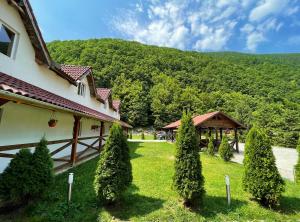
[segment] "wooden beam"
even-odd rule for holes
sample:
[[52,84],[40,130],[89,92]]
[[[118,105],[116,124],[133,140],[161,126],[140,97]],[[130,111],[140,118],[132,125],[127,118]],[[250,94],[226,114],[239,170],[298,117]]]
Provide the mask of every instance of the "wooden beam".
[[73,140],[71,153],[71,157],[70,161],[72,165],[74,165],[76,161],[76,156],[78,140],[79,126],[80,128],[80,121],[81,117],[79,116],[74,116],[73,134]]
[[9,100],[1,98],[0,99],[0,107],[8,102],[9,102]]
[[234,130],[235,138],[236,148],[236,152],[239,153],[239,146],[238,141],[239,143],[238,138],[238,131],[236,127]]
[[220,138],[222,141],[223,135],[223,129],[221,128],[219,129],[220,133]]
[[101,150],[102,146],[103,137],[103,133],[105,129],[104,128],[104,123],[105,122],[101,121],[100,128],[100,132],[99,147],[99,152]]

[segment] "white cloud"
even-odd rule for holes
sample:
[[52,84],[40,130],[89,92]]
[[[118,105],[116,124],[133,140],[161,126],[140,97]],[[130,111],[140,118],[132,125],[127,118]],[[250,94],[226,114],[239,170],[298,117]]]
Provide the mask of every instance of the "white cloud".
[[284,10],[287,5],[288,5],[289,1],[290,0],[263,0],[258,3],[257,7],[256,7],[250,12],[249,19],[251,21],[260,21],[264,18],[268,16],[273,14],[273,15],[278,13]]
[[[295,16],[299,10],[299,0],[230,0],[166,0],[162,1],[158,0],[148,0],[144,5],[141,1],[135,5],[135,10],[129,10],[121,15],[113,19],[113,26],[126,37],[143,43],[164,46],[173,47],[181,49],[194,49],[204,51],[215,51],[228,49],[228,44],[233,37],[244,42],[246,49],[250,51],[255,51],[262,42],[268,41],[268,32],[278,32],[285,24],[280,17]],[[144,16],[142,20],[140,16],[142,12]]]
[[248,49],[253,52],[255,52],[257,47],[261,42],[266,41],[266,39],[263,35],[262,33],[257,32],[254,32],[250,33],[247,37],[247,49]]

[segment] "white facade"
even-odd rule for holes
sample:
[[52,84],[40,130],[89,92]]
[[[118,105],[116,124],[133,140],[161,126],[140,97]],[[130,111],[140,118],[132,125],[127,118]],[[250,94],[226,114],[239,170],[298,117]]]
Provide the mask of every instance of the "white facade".
[[[8,57],[0,52],[0,72],[13,77],[19,79],[82,105],[112,117],[116,119],[120,119],[120,114],[112,109],[106,100],[106,105],[98,101],[95,97],[91,96],[88,82],[86,77],[81,80],[86,86],[86,91],[84,96],[78,95],[78,91],[77,86],[74,86],[51,70],[45,65],[39,65],[35,60],[35,51],[18,11],[4,0],[0,0],[0,27],[2,23],[16,34],[12,56]],[[55,116],[58,121],[57,126],[53,128],[48,127],[48,122],[53,114],[53,109],[25,104],[21,104],[10,101],[1,106],[3,113],[0,122],[0,146],[4,146],[17,144],[36,143],[44,136],[49,141],[72,139],[73,135],[74,118],[72,111],[64,111],[60,109],[55,110]],[[82,116],[80,123],[81,123],[79,138],[86,137],[100,136],[100,128],[95,129],[91,126],[100,125],[100,120],[86,116]],[[55,155],[54,158],[70,156],[71,152],[71,145]],[[4,170],[11,159],[0,157],[0,173]],[[105,130],[104,135],[108,135],[111,122],[104,122]],[[49,145],[50,152],[64,144]],[[77,148],[77,152],[83,151],[86,147],[78,144]],[[19,150],[12,150],[4,152],[10,154],[15,154]],[[96,139],[84,140],[84,143],[90,144]]]

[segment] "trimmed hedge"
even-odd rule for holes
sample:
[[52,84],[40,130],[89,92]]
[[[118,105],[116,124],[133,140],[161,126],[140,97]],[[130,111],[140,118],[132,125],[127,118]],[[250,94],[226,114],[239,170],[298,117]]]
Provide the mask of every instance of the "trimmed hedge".
[[110,130],[110,134],[102,152],[99,160],[95,176],[94,183],[94,189],[98,199],[105,204],[111,204],[117,202],[120,198],[122,194],[131,183],[132,181],[132,170],[130,161],[129,148],[126,141],[122,128],[118,123],[114,123]]
[[296,148],[298,153],[298,160],[296,165],[295,166],[295,178],[297,183],[300,183],[300,138],[298,141],[298,144]]
[[173,178],[173,186],[178,193],[184,200],[184,204],[187,206],[194,205],[198,201],[202,202],[202,198],[205,192],[204,185],[204,178],[202,174],[202,168],[199,153],[196,131],[193,123],[191,114],[183,113],[180,126],[178,131],[176,143],[175,174]]
[[233,156],[233,151],[229,143],[228,144],[228,140],[227,136],[223,136],[222,139],[219,149],[219,151],[218,152],[220,157],[225,161],[230,161]]
[[253,127],[249,132],[246,139],[245,150],[244,167],[245,169],[243,179],[243,183],[244,189],[250,193],[254,198],[264,206],[273,207],[279,204],[279,200],[281,196],[285,189],[285,185],[284,181],[281,177],[276,166],[274,154],[273,155],[271,144],[269,139],[263,130]]
[[213,156],[215,155],[214,146],[213,142],[214,138],[212,134],[209,138],[209,143],[208,144],[207,151],[208,155]]

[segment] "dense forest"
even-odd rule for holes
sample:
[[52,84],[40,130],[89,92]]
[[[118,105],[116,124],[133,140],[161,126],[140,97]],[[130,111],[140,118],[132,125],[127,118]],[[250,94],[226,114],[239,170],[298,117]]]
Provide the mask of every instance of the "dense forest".
[[169,48],[144,45],[136,42],[112,39],[92,39],[94,40],[55,41],[48,44],[48,48],[54,60],[59,63],[92,66],[98,87],[111,87],[113,91],[113,98],[119,98],[122,102],[121,112],[122,119],[135,126],[148,126],[152,125],[159,128],[170,122],[179,119],[183,110],[188,109],[195,114],[201,114],[211,111],[220,110],[227,113],[241,122],[249,128],[254,125],[265,128],[272,139],[273,144],[294,147],[299,136],[300,124],[300,54],[288,54],[258,55],[229,52],[211,53],[204,53],[185,51]]

